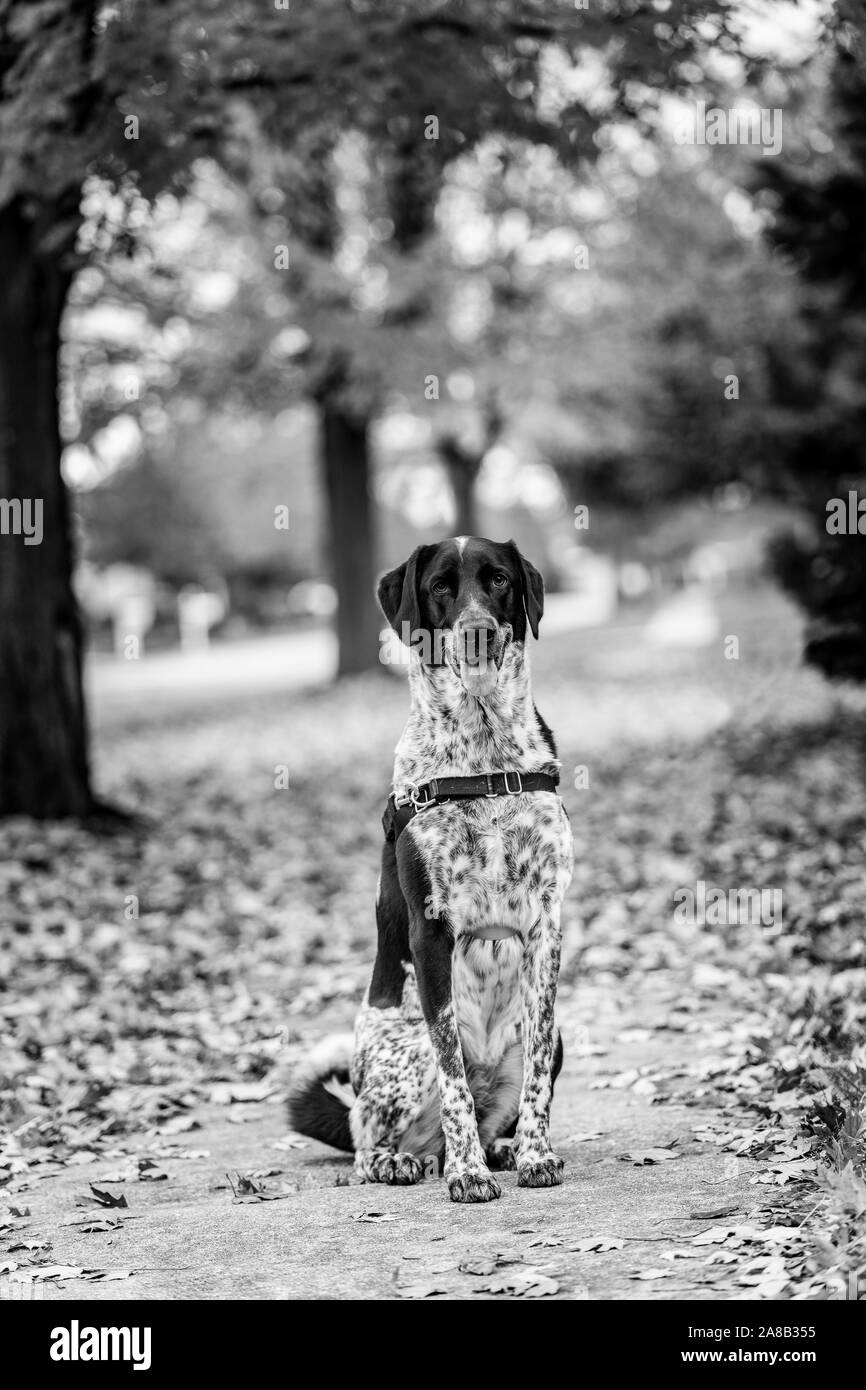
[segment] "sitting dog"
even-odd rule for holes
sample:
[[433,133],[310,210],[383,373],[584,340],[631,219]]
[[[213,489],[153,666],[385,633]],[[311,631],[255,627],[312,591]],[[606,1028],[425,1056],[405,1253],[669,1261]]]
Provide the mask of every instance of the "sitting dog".
[[562,1046],[553,1018],[561,939],[560,908],[571,877],[573,851],[569,820],[556,792],[559,765],[551,732],[533,705],[526,628],[537,638],[544,601],[544,581],[513,543],[460,537],[417,549],[409,560],[381,578],[377,595],[386,620],[410,647],[410,716],[396,749],[392,794],[384,818],[386,835],[376,901],[379,950],[352,1040],[326,1039],[296,1075],[288,1101],[293,1128],[355,1153],[356,1172],[367,1181],[415,1184],[442,1160],[452,1201],[485,1202],[501,1196],[492,1170],[516,1168],[518,1186],[560,1185],[564,1162],[550,1149],[549,1120],[553,1083],[562,1063]]

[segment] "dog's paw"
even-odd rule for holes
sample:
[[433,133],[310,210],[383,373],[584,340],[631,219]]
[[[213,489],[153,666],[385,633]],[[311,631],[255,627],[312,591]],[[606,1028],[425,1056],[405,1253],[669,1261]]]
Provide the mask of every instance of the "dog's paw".
[[517,1166],[517,1183],[519,1187],[539,1188],[557,1186],[563,1184],[564,1172],[564,1160],[554,1154],[550,1154],[538,1160],[518,1161]]
[[514,1171],[517,1166],[513,1143],[510,1138],[499,1138],[492,1143],[486,1151],[487,1164],[492,1171]]
[[422,1164],[414,1155],[407,1153],[394,1153],[378,1157],[373,1166],[373,1180],[387,1185],[414,1185],[422,1180],[424,1173]]
[[454,1175],[447,1178],[451,1201],[459,1203],[483,1203],[498,1199],[501,1195],[501,1189],[495,1179],[487,1171],[473,1171]]

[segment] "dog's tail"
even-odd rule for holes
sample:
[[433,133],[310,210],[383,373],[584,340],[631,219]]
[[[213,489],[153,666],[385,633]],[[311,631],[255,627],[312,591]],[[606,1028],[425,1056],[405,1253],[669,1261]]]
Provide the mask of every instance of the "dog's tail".
[[318,1044],[295,1072],[290,1085],[287,1101],[289,1123],[294,1130],[344,1151],[353,1152],[354,1148],[349,1121],[350,1107],[354,1099],[350,1081],[350,1065],[354,1040],[350,1033],[329,1036]]

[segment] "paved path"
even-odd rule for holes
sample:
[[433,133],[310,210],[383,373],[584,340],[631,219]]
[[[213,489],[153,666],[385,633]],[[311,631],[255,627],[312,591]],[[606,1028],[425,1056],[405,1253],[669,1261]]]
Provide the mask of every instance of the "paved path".
[[[767,1199],[783,1202],[784,1192],[749,1182],[760,1166],[696,1139],[701,1125],[724,1123],[720,1103],[733,1097],[700,1091],[693,1064],[725,1053],[725,1037],[743,1029],[747,998],[737,987],[740,953],[707,989],[687,978],[690,957],[699,973],[703,941],[669,940],[670,911],[659,917],[671,884],[699,878],[715,833],[715,795],[731,787],[727,760],[706,742],[772,676],[728,667],[719,655],[669,654],[616,625],[539,647],[537,669],[545,714],[560,734],[579,852],[560,1016],[566,1036],[566,1062],[554,1103],[554,1141],[566,1160],[566,1182],[559,1190],[523,1191],[505,1174],[502,1200],[482,1207],[452,1206],[441,1181],[403,1190],[354,1184],[349,1161],[316,1144],[289,1148],[280,1098],[253,1104],[204,1104],[202,1076],[187,1080],[197,1128],[169,1135],[127,1135],[88,1162],[79,1147],[51,1176],[38,1177],[40,1162],[4,1189],[4,1203],[31,1208],[3,1248],[21,1239],[51,1246],[32,1258],[78,1269],[129,1271],[130,1278],[95,1283],[75,1276],[45,1285],[47,1298],[498,1297],[508,1287],[558,1298],[705,1299],[743,1296],[732,1266],[690,1241],[718,1221],[767,1225]],[[167,798],[161,772],[137,794],[161,808],[146,869],[169,902],[189,864],[217,865],[219,891],[245,911],[234,835],[255,867],[256,919],[265,909],[259,882],[282,884],[296,906],[286,952],[307,944],[316,963],[335,931],[349,970],[367,930],[375,859],[356,850],[357,829],[343,825],[338,875],[303,836],[331,804],[317,799],[323,766],[338,776],[340,805],[381,780],[403,711],[403,690],[373,681],[284,704],[281,697],[227,716],[207,706],[218,691],[231,700],[249,690],[286,688],[298,639],[276,638],[214,650],[206,656],[208,679],[175,654],[120,668],[94,663],[91,673],[114,788],[166,767]],[[350,1025],[356,997],[333,994],[325,1012],[288,990],[276,965],[269,1019],[291,999],[291,1035],[308,1047],[318,1034]],[[186,955],[211,920],[202,916],[201,894],[222,913],[223,899],[193,877],[189,902],[166,911],[160,959],[188,966]],[[260,793],[257,768],[270,766],[298,717],[292,772],[305,798],[274,808]],[[76,1198],[113,1177],[128,1199],[115,1228],[84,1231]],[[267,920],[271,935],[240,922],[241,958],[250,970],[282,921],[281,909]],[[225,1174],[254,1174],[280,1200],[234,1202]],[[723,631],[742,632],[745,652],[764,653],[776,621],[751,631],[745,618],[726,616]],[[593,798],[584,805],[569,784],[574,763],[592,765]],[[674,1146],[681,1156],[644,1167],[622,1160],[622,1154]],[[225,997],[197,994],[180,1008],[201,1007],[220,1024]],[[113,850],[98,843],[89,848],[91,871],[103,882]],[[138,1161],[149,1156],[168,1174],[162,1181],[138,1181]],[[183,1059],[184,1030],[167,1044],[168,1079]],[[345,766],[333,729],[357,749],[357,765]],[[588,917],[591,963],[582,958],[577,921]],[[783,689],[811,690],[788,661]],[[309,886],[297,874],[293,855],[316,870]],[[219,1064],[218,1076],[237,1076],[233,1052]],[[147,1009],[146,993],[126,990],[122,998]],[[162,723],[161,702],[184,718]],[[318,657],[315,633],[304,678]],[[236,937],[222,928],[213,948]],[[117,731],[142,720],[141,734]],[[217,821],[232,833],[212,839]],[[72,898],[82,923],[90,911]],[[614,1245],[592,1253],[585,1241]],[[367,1212],[394,1219],[358,1221]]]
[[[148,1149],[145,1135],[139,1148],[37,1182],[15,1199],[31,1206],[28,1238],[51,1239],[53,1262],[75,1267],[131,1270],[132,1278],[98,1283],[74,1277],[45,1285],[48,1299],[210,1299],[498,1297],[483,1286],[492,1280],[553,1278],[558,1299],[711,1299],[724,1268],[707,1268],[702,1257],[671,1260],[665,1256],[716,1223],[712,1211],[734,1207],[741,1223],[761,1202],[748,1178],[758,1165],[743,1161],[736,1179],[726,1179],[718,1149],[694,1141],[693,1130],[715,1113],[690,1103],[689,1094],[661,1106],[627,1088],[592,1089],[593,1083],[651,1065],[683,1070],[695,1045],[680,1034],[654,1030],[674,996],[661,994],[624,1015],[618,986],[583,990],[585,1007],[593,1017],[593,1055],[569,1060],[556,1092],[554,1134],[567,1163],[565,1185],[555,1190],[519,1190],[513,1174],[502,1175],[503,1198],[486,1206],[460,1207],[449,1203],[444,1182],[428,1182],[411,1189],[350,1184],[351,1162],[316,1143],[295,1150],[276,1146],[287,1135],[280,1103],[210,1107],[199,1113],[201,1128],[180,1137],[179,1148],[208,1156],[160,1160],[166,1181],[114,1184],[111,1191],[125,1191],[130,1208],[99,1214],[123,1221],[120,1230],[92,1234],[63,1223],[83,1216],[75,1196],[126,1168]],[[298,1187],[282,1200],[235,1204],[225,1176],[271,1170],[267,1188]],[[678,1160],[640,1167],[621,1160],[620,1154],[675,1143],[684,1151]],[[622,1247],[594,1253],[570,1249],[590,1237],[624,1241]],[[359,1213],[383,1213],[395,1219],[359,1222]],[[666,1276],[639,1281],[633,1275],[666,1269]],[[466,1261],[490,1273],[461,1272]]]
[[[334,678],[337,664],[336,637],[328,629],[303,632],[265,635],[218,643],[198,652],[183,652],[178,649],[149,653],[134,662],[104,653],[91,653],[86,666],[87,701],[94,724],[104,729],[118,723],[158,721],[170,713],[196,710],[258,694],[290,692],[326,685]],[[583,629],[583,640],[599,648],[634,641],[637,634],[656,644],[665,642],[664,616],[677,599],[662,602],[649,625],[645,621],[596,626],[591,622],[592,610],[577,593],[549,594],[545,600],[544,641]],[[679,634],[678,645],[700,645],[707,639],[703,628],[694,631],[676,609],[671,616]],[[701,612],[706,622],[712,622],[712,602],[704,594]]]

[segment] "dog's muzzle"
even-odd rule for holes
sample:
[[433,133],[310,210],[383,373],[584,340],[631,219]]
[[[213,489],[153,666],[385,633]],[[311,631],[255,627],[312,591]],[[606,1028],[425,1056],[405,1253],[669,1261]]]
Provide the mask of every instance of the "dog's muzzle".
[[491,615],[470,610],[461,615],[454,627],[454,657],[457,670],[464,687],[476,697],[483,698],[491,694],[497,684],[504,654],[510,635],[510,629],[501,627]]
[[474,619],[459,626],[457,633],[457,650],[458,660],[470,666],[482,666],[494,658],[497,629],[497,625],[491,617]]

